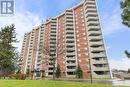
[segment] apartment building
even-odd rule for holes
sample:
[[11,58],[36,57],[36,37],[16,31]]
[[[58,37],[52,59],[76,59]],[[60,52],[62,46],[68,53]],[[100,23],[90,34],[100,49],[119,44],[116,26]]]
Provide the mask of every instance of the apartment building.
[[[96,5],[96,0],[82,0],[80,3],[73,7],[67,10],[61,14],[48,20],[37,28],[32,30],[31,32],[25,34],[23,44],[21,55],[22,60],[21,69],[21,70],[24,75],[28,71],[33,72],[33,76],[36,77],[42,77],[43,73],[47,77],[52,77],[53,71],[53,67],[52,63],[54,58],[56,59],[56,67],[59,63],[61,72],[61,77],[68,78],[73,78],[76,76],[75,73],[78,65],[79,66],[80,66],[83,72],[83,78],[89,78],[90,76],[90,72],[92,73],[92,77],[95,78],[109,78],[110,76],[110,71],[106,52],[105,48],[102,34]],[[53,59],[52,57],[53,54]],[[91,67],[91,72],[90,70]]]
[[36,61],[37,59],[37,53],[36,49],[38,48],[39,42],[39,32],[40,34],[39,29],[33,29],[31,32],[27,33],[26,32],[24,38],[23,43],[21,55],[22,62],[21,65],[22,63],[21,68],[21,72],[24,73],[25,73],[29,70],[32,71],[30,70],[34,70]]

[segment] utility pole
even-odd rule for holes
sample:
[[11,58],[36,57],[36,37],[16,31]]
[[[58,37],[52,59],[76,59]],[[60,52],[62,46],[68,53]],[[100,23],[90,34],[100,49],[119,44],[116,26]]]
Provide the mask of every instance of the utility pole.
[[90,75],[91,85],[93,83],[92,74],[91,62],[90,58],[89,60],[89,64],[90,70]]
[[53,80],[55,80],[55,73],[56,65],[55,67],[56,62],[56,58],[53,58]]

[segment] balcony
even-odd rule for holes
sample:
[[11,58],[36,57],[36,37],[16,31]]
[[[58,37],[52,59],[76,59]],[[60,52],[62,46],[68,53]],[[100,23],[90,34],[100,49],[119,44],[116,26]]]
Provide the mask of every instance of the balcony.
[[67,35],[71,35],[69,34],[74,35],[74,31],[70,30],[67,30],[66,33]]
[[51,25],[51,28],[56,28],[58,26],[54,25]]
[[[88,4],[87,2],[86,8],[96,8],[96,6],[95,2],[92,1],[92,4]],[[89,1],[88,0],[88,2],[89,2]]]
[[103,39],[102,36],[89,36],[89,40],[102,40]]
[[73,19],[66,19],[66,22],[72,22],[73,24]]
[[67,38],[73,37],[74,39],[74,34],[73,33],[71,34],[67,34],[66,37]]
[[69,57],[68,56],[67,61],[75,61],[76,60],[75,57]]
[[69,30],[74,31],[74,28],[68,28],[65,30]]
[[51,40],[50,43],[56,43],[56,40]]
[[56,37],[56,33],[51,33],[50,36],[52,37]]
[[56,33],[56,31],[51,31],[51,33]]
[[92,5],[90,6],[91,5],[87,6],[89,5],[85,6],[85,10],[90,9],[96,9],[96,6],[93,5],[92,7]]
[[67,63],[67,66],[76,66],[76,64],[74,63]]
[[73,38],[74,38],[74,35],[70,36],[68,36],[67,34],[66,39]]
[[74,30],[72,29],[67,29],[66,32],[72,32],[73,34]]
[[85,14],[92,13],[97,13],[97,10],[95,9],[86,9]]
[[88,21],[87,24],[90,25],[99,25],[99,22],[97,21]]
[[66,10],[66,14],[73,14],[73,11],[71,10]]
[[40,65],[41,63],[41,61],[37,61],[37,65]]
[[56,37],[51,37],[50,40],[56,40]]
[[90,46],[94,46],[103,45],[103,42],[101,41],[99,42],[89,42]]
[[77,70],[75,69],[67,69],[67,72],[75,72]]
[[56,23],[51,23],[51,26],[56,26]]
[[68,31],[70,32],[66,31],[66,34],[69,35],[69,34],[74,35],[74,31]]
[[70,46],[75,46],[75,43],[70,43],[66,44],[68,48]]
[[88,22],[91,21],[98,21],[98,17],[96,15],[95,17],[91,16],[87,16],[87,20]]
[[85,5],[95,5],[96,2],[94,1],[88,1],[90,0],[86,1]]
[[75,52],[69,52],[67,53],[65,54],[67,55],[75,55]]
[[91,16],[89,17],[94,16],[92,17],[97,16],[98,18],[98,14],[95,12],[96,13],[91,12],[93,13],[90,12],[86,14],[86,17]]
[[107,56],[103,53],[91,53],[91,57],[94,58],[99,57],[103,58]]
[[50,68],[53,68],[53,65],[49,65]]
[[66,18],[69,19],[73,19],[73,12],[71,13],[66,13]]
[[56,33],[56,30],[55,29],[51,29],[51,33]]
[[74,12],[71,10],[66,10],[66,14],[72,14]]
[[97,11],[96,8],[86,8],[86,10],[91,11],[97,12],[95,11]]
[[48,44],[52,47],[56,47],[56,44],[49,43],[51,44]]
[[101,32],[99,31],[90,31],[87,33],[91,36],[96,36],[101,35]]
[[67,40],[66,38],[67,42],[72,41],[74,41],[74,38],[67,38]]
[[92,66],[93,71],[109,71],[109,68],[107,67],[98,67]]
[[71,21],[67,22],[66,21],[66,26],[73,26],[73,22]]
[[93,58],[92,63],[93,64],[99,64],[108,63],[108,61],[106,60],[94,60]]
[[96,29],[94,30],[99,30],[100,28],[100,26],[88,26],[89,30]]
[[91,52],[96,52],[105,51],[105,49],[103,47],[93,48],[92,47],[90,48]]
[[48,72],[53,72],[53,70],[48,70]]
[[70,26],[66,26],[66,28],[74,28],[74,26],[72,25]]
[[37,60],[37,62],[41,62],[42,59],[40,55]]
[[74,41],[74,37],[72,38],[66,38],[67,42],[72,41],[70,42]]
[[52,24],[56,24],[57,20],[56,19],[52,19],[51,22]]

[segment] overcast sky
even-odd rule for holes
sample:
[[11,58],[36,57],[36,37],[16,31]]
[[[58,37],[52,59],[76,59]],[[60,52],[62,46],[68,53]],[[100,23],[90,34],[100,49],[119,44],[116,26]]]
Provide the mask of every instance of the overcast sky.
[[[126,49],[130,51],[130,29],[123,25],[122,26],[121,20],[120,13],[121,15],[120,2],[122,0],[97,0],[98,10],[99,15],[104,38],[108,56],[111,68],[123,69],[128,70],[126,69],[130,68],[130,59],[127,59],[124,53],[124,49],[125,51]],[[64,11],[65,9],[70,8],[80,2],[80,0],[15,0],[15,12],[14,16],[5,16],[7,17],[0,16],[0,27],[14,23],[16,27],[16,31],[18,34],[17,36],[20,42],[16,45],[20,48],[17,48],[20,50],[22,46],[22,40],[25,32],[27,32],[31,31],[34,26],[38,26],[39,25],[44,21],[49,18],[53,17]]]

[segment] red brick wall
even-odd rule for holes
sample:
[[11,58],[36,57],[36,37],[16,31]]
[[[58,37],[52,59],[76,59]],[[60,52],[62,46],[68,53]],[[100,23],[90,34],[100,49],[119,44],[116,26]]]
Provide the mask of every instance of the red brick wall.
[[65,24],[65,15],[63,15],[59,17],[58,20],[58,53],[62,53],[59,55],[58,54],[58,58],[57,61],[60,66],[61,72],[61,77],[65,77],[66,75],[66,57],[65,52],[63,53],[61,52],[65,51],[66,45],[66,37]]
[[76,36],[77,40],[76,38],[77,51],[78,63],[80,66],[83,72],[83,78],[88,78],[89,76],[88,72],[89,70],[89,65],[88,67],[89,63],[89,60],[88,62],[89,56],[88,45],[87,36],[85,24],[85,18],[83,8],[83,6],[80,6],[74,9],[75,24],[75,27],[76,31],[75,29]]
[[50,38],[50,33],[51,27],[51,23],[50,22],[46,24],[45,27],[45,33],[44,37],[45,35],[44,40],[45,38],[44,44],[44,48],[46,48],[42,50],[45,50],[42,54],[44,54],[42,56],[43,60],[42,65],[43,70],[47,71],[49,66],[49,56],[47,51],[45,49],[49,50]]

